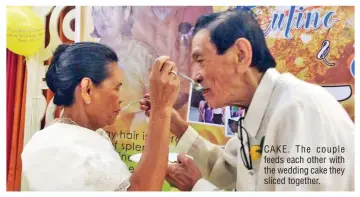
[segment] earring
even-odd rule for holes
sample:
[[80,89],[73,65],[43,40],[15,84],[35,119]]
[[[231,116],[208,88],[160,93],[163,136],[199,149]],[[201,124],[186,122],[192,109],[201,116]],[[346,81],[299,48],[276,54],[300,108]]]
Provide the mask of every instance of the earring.
[[85,102],[87,103],[85,104],[90,104],[92,102],[89,100]]

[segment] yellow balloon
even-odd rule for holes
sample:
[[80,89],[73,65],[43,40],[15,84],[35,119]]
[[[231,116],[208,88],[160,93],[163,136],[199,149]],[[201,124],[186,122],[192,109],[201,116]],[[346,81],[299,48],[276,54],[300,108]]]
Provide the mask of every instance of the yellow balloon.
[[27,57],[32,55],[39,51],[40,48],[45,46],[44,45],[45,32],[44,25],[40,17],[30,8],[26,6],[19,7],[7,6],[7,48],[13,52],[17,54],[22,55]]

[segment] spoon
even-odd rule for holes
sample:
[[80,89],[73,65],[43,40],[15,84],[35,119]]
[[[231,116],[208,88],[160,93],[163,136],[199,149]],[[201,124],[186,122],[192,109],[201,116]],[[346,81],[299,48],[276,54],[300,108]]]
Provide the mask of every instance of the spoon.
[[185,79],[186,79],[192,83],[195,90],[200,91],[204,90],[202,89],[204,88],[200,85],[202,84],[197,83],[192,79],[186,75],[182,73],[178,73],[179,76]]
[[124,111],[130,108],[130,106],[134,105],[132,104],[140,103],[140,100],[136,101],[135,101],[129,104],[122,109],[120,110],[123,111]]
[[[193,84],[194,89],[198,91],[202,91],[203,89],[204,88],[200,85],[202,84],[197,83],[189,77],[186,75],[182,73],[178,73],[179,76],[189,81]],[[129,104],[122,109],[120,110],[123,111],[124,111],[130,108],[132,105],[140,102],[140,100],[136,101],[135,101]]]

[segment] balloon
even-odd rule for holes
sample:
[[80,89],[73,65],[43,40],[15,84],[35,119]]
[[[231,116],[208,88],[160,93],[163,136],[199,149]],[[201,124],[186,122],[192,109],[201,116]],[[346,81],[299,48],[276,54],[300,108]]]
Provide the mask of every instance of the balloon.
[[13,52],[17,54],[22,55],[27,57],[32,55],[39,51],[40,48],[44,46],[45,30],[44,25],[40,17],[36,15],[36,13],[30,8],[25,6],[21,7],[17,7],[7,6],[7,48]]

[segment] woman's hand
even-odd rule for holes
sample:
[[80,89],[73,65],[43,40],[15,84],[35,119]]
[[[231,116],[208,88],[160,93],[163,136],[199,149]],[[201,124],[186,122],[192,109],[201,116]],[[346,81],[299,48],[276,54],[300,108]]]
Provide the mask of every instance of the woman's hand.
[[161,56],[156,60],[151,72],[150,77],[150,96],[151,94],[150,102],[153,110],[162,109],[169,109],[171,110],[178,96],[180,87],[180,80],[177,74],[177,68],[174,62],[169,61],[169,57],[165,56]]

